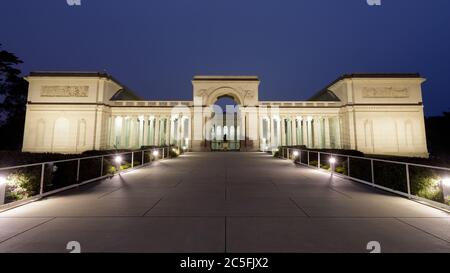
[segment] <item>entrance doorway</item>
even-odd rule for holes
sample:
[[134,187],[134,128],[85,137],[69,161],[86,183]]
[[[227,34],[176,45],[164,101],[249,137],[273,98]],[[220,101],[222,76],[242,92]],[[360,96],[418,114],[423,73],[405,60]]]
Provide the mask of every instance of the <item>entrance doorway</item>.
[[241,128],[238,116],[239,112],[239,107],[233,97],[226,95],[218,98],[214,105],[214,110],[211,117],[210,146],[211,151],[240,151],[240,130]]

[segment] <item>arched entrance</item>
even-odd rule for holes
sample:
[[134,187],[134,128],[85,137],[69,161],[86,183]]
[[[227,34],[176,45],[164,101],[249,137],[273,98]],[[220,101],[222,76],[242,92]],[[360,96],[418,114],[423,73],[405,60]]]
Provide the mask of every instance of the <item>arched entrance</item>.
[[210,151],[240,151],[240,138],[241,137],[240,130],[241,129],[239,116],[240,114],[238,101],[232,95],[226,94],[218,96],[212,107],[213,109],[210,118],[210,128],[209,132],[210,146]]
[[[192,144],[193,150],[203,151],[208,150],[223,150],[223,146],[220,146],[224,140],[225,135],[228,142],[233,141],[235,142],[225,144],[225,150],[231,149],[236,150],[255,151],[259,149],[259,131],[257,108],[259,107],[258,94],[259,79],[255,76],[195,76],[192,82],[193,86],[193,99],[194,110],[193,127],[193,139]],[[235,113],[231,110],[223,109],[221,101],[225,99],[229,101],[224,105],[229,105],[233,108]],[[223,141],[217,146],[212,145],[214,141]]]

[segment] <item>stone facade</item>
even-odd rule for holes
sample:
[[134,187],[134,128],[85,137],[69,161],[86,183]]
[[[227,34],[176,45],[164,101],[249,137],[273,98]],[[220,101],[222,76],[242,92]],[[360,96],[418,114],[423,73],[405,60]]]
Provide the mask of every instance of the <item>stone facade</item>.
[[[207,151],[215,141],[236,142],[241,151],[271,150],[283,145],[303,145],[313,148],[332,148],[355,149],[368,154],[378,154],[428,157],[427,151],[421,88],[424,79],[415,74],[354,74],[342,76],[307,101],[260,101],[258,96],[259,78],[254,76],[197,76],[193,78],[193,101],[142,101],[122,84],[107,74],[94,72],[33,72],[26,78],[29,82],[29,89],[23,151],[34,152],[49,152],[78,153],[88,150],[137,148],[150,145],[173,145],[195,151]],[[238,105],[223,115],[223,110],[212,106],[220,97],[232,97]]]

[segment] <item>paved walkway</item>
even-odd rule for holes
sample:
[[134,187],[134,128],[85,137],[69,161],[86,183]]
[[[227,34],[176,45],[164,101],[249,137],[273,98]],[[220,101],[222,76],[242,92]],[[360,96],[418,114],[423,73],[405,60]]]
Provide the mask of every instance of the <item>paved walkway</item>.
[[262,153],[190,153],[177,159],[167,160],[103,181],[91,184],[20,207],[0,214],[0,252],[68,252],[65,245],[70,241],[79,241],[83,252],[304,252],[368,252],[365,247],[369,241],[380,241],[382,252],[450,252],[450,214],[352,182],[309,168],[296,166],[291,161],[276,159]]

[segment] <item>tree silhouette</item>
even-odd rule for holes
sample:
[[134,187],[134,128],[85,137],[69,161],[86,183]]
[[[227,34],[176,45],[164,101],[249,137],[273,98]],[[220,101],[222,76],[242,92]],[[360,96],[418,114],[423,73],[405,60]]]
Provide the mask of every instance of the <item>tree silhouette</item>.
[[28,83],[20,76],[21,72],[16,66],[23,63],[16,55],[5,50],[0,50],[0,100],[4,100],[0,104],[0,133],[2,141],[0,141],[0,149],[15,150],[20,149],[22,144],[25,115],[25,107],[26,107]]

